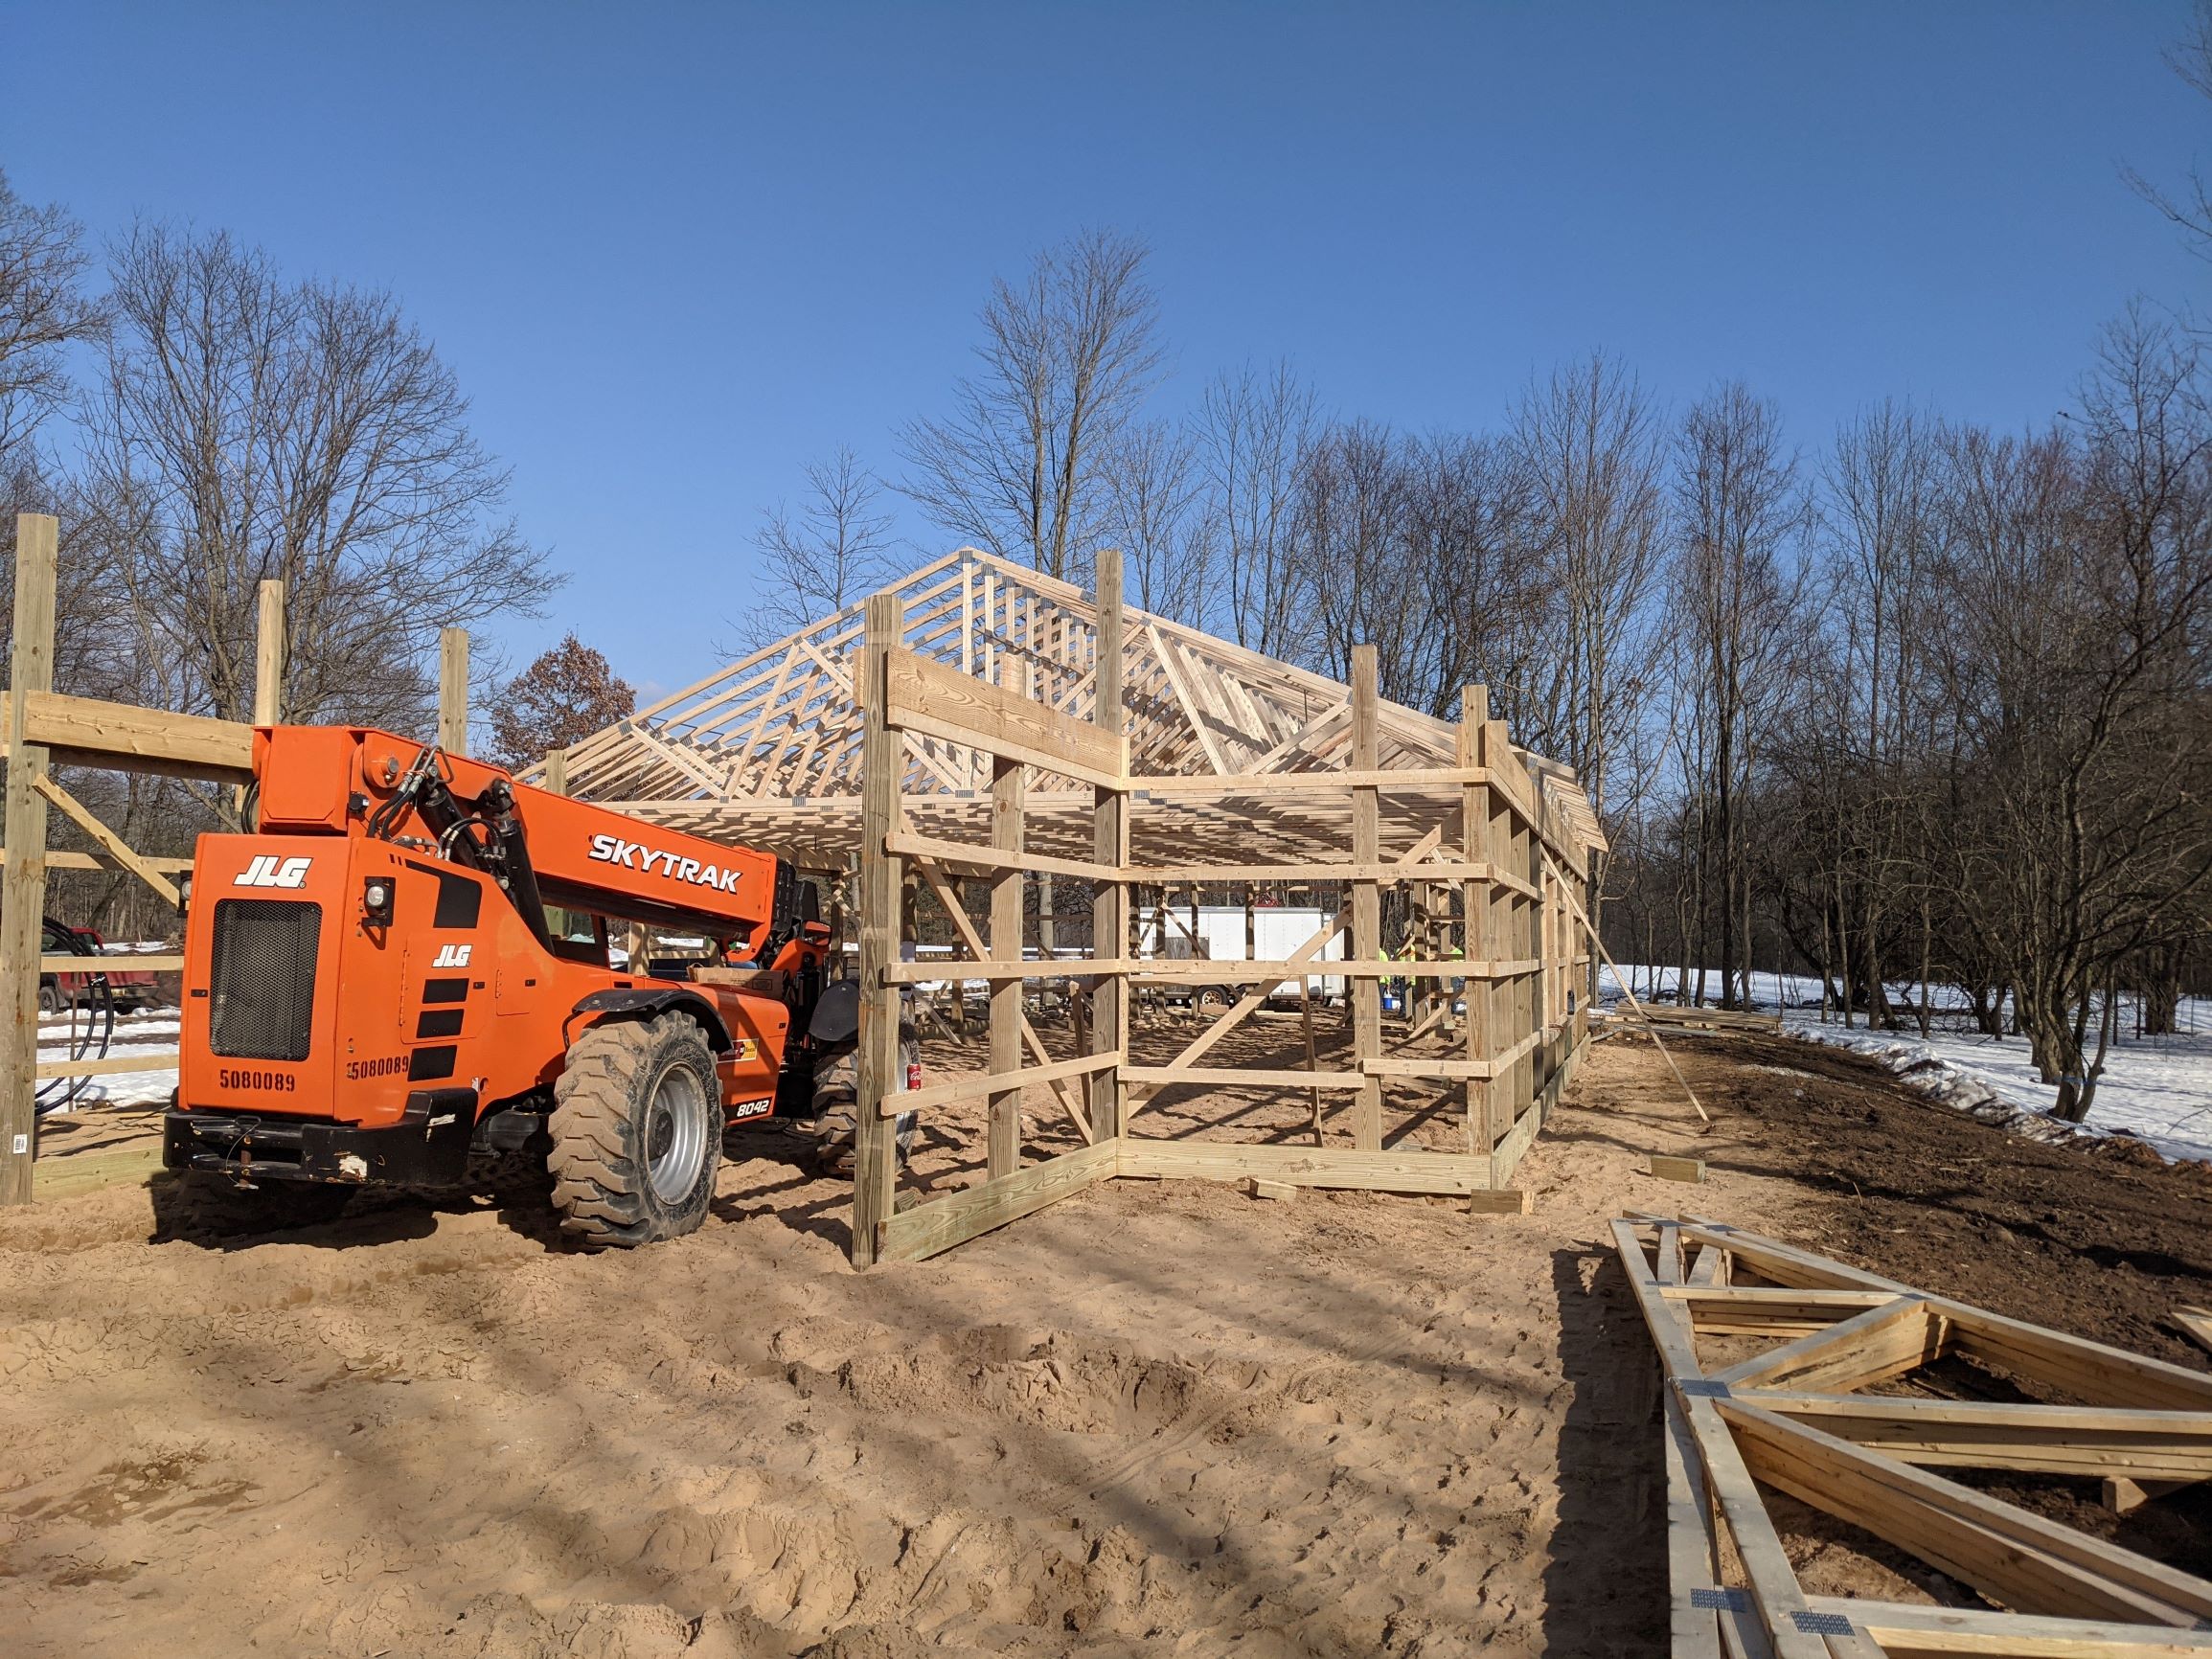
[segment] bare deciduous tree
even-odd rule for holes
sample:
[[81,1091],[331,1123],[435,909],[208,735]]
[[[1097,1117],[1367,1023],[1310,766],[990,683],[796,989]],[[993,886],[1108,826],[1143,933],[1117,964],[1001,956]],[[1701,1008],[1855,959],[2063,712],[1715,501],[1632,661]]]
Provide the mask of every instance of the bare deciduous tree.
[[916,420],[901,432],[901,449],[911,470],[903,489],[936,522],[955,534],[1062,580],[1083,581],[1087,572],[1105,502],[1103,465],[1118,434],[1132,420],[1161,372],[1163,354],[1156,341],[1157,301],[1143,273],[1148,252],[1141,240],[1111,231],[1093,229],[1038,255],[1018,285],[1000,279],[983,310],[982,372],[960,380],[949,417]]
[[1131,599],[1140,609],[1196,626],[1204,626],[1213,567],[1211,527],[1199,508],[1199,482],[1191,443],[1182,430],[1164,421],[1135,421],[1126,428],[1108,453],[1105,466],[1106,502],[1101,523],[1103,543],[1120,548]]
[[1784,559],[1805,517],[1792,457],[1784,448],[1778,410],[1731,382],[1691,407],[1677,439],[1676,492],[1681,542],[1675,574],[1676,641],[1695,743],[1693,779],[1708,855],[1700,865],[1719,875],[1719,892],[1705,892],[1701,911],[1716,922],[1722,1004],[1739,1007],[1749,1001],[1750,871],[1742,805],[1750,787],[1764,718],[1779,690],[1775,670],[1784,660],[1791,609],[1790,576]]
[[[2160,187],[2132,166],[2122,168],[2122,176],[2143,198],[2182,228],[2186,239],[2201,257],[2212,258],[2212,187],[2194,165],[2188,171],[2185,190],[2178,193]],[[2166,49],[2163,56],[2174,72],[2198,94],[2212,101],[2212,0],[2196,0],[2188,34]]]
[[1605,810],[1609,784],[1608,761],[1630,705],[1650,690],[1650,597],[1660,564],[1664,517],[1664,438],[1652,403],[1633,375],[1602,353],[1560,369],[1522,397],[1512,438],[1534,492],[1553,612],[1538,694],[1521,698],[1525,739],[1576,768],[1594,807]]
[[298,719],[352,718],[420,730],[435,698],[431,661],[438,628],[536,612],[558,580],[502,514],[508,477],[468,433],[467,404],[451,373],[385,293],[282,277],[265,256],[227,237],[143,224],[114,250],[110,270],[114,319],[101,376],[85,398],[86,497],[108,519],[100,532],[117,564],[116,584],[174,680],[160,701],[242,719],[252,712],[257,584],[271,577],[286,581],[285,708]]
[[888,555],[896,545],[890,513],[881,511],[882,488],[848,446],[840,446],[830,459],[805,468],[806,493],[795,512],[785,503],[767,511],[754,540],[765,569],[758,606],[737,625],[749,649],[851,605],[892,577]]
[[62,349],[98,331],[100,309],[83,295],[82,281],[88,263],[78,224],[58,206],[34,207],[21,199],[0,170],[0,460],[28,440],[45,417],[66,398],[69,387]]
[[1194,443],[1201,469],[1210,545],[1219,550],[1225,604],[1212,625],[1250,649],[1284,657],[1295,655],[1304,638],[1292,583],[1303,460],[1317,436],[1316,399],[1283,362],[1264,372],[1250,368],[1223,374],[1206,387],[1193,421]]

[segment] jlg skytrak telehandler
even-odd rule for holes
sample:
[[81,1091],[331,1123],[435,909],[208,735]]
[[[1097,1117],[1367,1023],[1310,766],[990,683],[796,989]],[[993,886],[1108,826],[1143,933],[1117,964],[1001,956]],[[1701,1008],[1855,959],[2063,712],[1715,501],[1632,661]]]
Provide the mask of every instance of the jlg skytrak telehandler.
[[[194,1202],[213,1199],[280,1226],[331,1214],[362,1186],[451,1187],[493,1159],[543,1156],[563,1231],[583,1247],[630,1246],[681,1235],[700,1225],[714,1190],[725,1124],[771,1114],[787,1066],[810,1060],[805,1034],[821,993],[830,929],[816,919],[815,891],[771,854],[719,846],[516,783],[507,771],[369,728],[275,726],[255,732],[257,832],[199,837],[187,904],[179,1098],[166,1120],[165,1159]],[[610,963],[609,919],[704,936],[714,966]]]

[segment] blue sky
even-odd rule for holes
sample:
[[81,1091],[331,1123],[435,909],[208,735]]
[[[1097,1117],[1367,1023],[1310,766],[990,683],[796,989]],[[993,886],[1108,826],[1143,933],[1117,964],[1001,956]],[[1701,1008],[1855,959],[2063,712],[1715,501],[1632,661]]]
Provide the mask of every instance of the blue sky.
[[[2188,22],[2185,5],[1169,6],[61,6],[0,0],[0,165],[26,197],[65,202],[102,239],[142,214],[231,228],[296,269],[391,287],[462,376],[481,438],[511,465],[520,525],[573,576],[547,623],[508,630],[518,658],[572,625],[649,691],[706,673],[755,589],[751,534],[804,464],[844,443],[895,477],[894,432],[964,372],[988,282],[1078,226],[1110,224],[1148,238],[1175,370],[1157,404],[1171,414],[1219,368],[1288,356],[1334,411],[1422,429],[1489,425],[1533,372],[1600,347],[1622,355],[1674,404],[1730,375],[1777,399],[1809,449],[1868,399],[1905,394],[1959,417],[2019,425],[2065,405],[2103,324],[2134,296],[2190,305],[2209,273],[2117,176],[2122,164],[2178,178],[2212,120],[2157,56]],[[946,539],[909,511],[901,528],[932,552]]]

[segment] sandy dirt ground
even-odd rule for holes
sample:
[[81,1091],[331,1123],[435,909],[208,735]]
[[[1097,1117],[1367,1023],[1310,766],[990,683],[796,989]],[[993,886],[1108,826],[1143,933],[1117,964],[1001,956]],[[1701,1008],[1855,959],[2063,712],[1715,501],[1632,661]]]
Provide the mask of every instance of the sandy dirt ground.
[[[1604,1224],[1626,1208],[1697,1208],[1989,1306],[2201,1364],[2157,1320],[2172,1301],[2212,1301],[2212,1187],[2189,1172],[2028,1145],[1910,1095],[1866,1062],[1801,1045],[1730,1040],[1685,1044],[1685,1065],[1721,1123],[1705,1139],[1647,1044],[1601,1043],[1522,1170],[1535,1215],[1471,1218],[1446,1200],[1322,1193],[1269,1203],[1211,1183],[1110,1182],[934,1261],[855,1275],[842,1259],[847,1189],[810,1174],[779,1129],[736,1130],[712,1220],[697,1236],[626,1257],[564,1254],[534,1198],[361,1201],[339,1221],[284,1236],[156,1241],[164,1187],[108,1189],[0,1217],[0,1650],[45,1655],[298,1654],[895,1659],[906,1654],[1645,1654],[1665,1648],[1656,1367]],[[1791,1512],[1790,1548],[1809,1580],[1928,1599],[1948,1586],[1878,1544]],[[2182,1493],[2103,1529],[2133,1546],[2203,1567],[2206,1506]],[[1183,1096],[1139,1120],[1159,1133],[1232,1119],[1243,1136],[1294,1135],[1301,1112]],[[972,1142],[927,1130],[917,1167],[940,1190],[959,1183]],[[1714,1167],[1702,1189],[1642,1174],[1649,1150],[1700,1152]],[[1296,1029],[1275,1024],[1225,1060],[1259,1064]]]

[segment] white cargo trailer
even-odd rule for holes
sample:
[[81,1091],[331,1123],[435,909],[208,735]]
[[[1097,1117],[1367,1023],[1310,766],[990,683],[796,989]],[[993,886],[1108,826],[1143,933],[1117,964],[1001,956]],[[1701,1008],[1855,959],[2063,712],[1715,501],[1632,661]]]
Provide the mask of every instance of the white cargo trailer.
[[[1145,906],[1141,916],[1140,955],[1148,959],[1158,953],[1171,960],[1277,961],[1288,959],[1333,918],[1316,907],[1257,906],[1250,912],[1254,950],[1247,951],[1246,912],[1243,906],[1197,906],[1195,932],[1203,949],[1194,948],[1192,907],[1169,905],[1162,920],[1161,906]],[[1308,989],[1315,999],[1341,997],[1346,984],[1343,976],[1315,972],[1305,977]],[[1293,976],[1269,988],[1269,1000],[1296,1002],[1300,995],[1300,981]],[[1345,954],[1345,932],[1339,932],[1321,951],[1317,960],[1341,961]],[[1225,980],[1220,987],[1232,1001],[1249,988]],[[1164,930],[1165,952],[1158,946]],[[1171,995],[1184,989],[1174,986]]]

